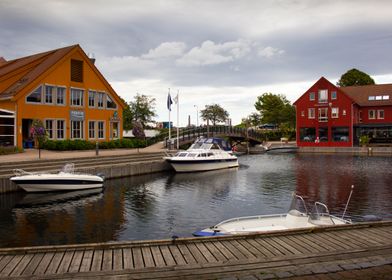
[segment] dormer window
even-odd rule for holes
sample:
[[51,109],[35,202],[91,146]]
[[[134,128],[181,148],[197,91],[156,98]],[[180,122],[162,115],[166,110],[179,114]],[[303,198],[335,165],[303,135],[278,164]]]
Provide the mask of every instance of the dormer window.
[[318,99],[319,103],[327,103],[328,101],[328,90],[319,90],[318,95]]

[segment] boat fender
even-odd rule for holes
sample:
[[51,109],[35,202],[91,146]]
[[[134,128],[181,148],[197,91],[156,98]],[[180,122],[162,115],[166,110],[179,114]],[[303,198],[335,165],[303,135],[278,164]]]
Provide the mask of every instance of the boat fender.
[[366,222],[381,221],[382,219],[382,218],[376,215],[366,215],[362,217],[363,221]]

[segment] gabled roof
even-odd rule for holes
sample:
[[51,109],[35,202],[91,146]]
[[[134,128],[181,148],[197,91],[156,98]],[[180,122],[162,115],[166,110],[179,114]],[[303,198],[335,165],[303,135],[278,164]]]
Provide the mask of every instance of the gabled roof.
[[88,58],[87,56],[79,45],[73,45],[66,47],[57,49],[9,61],[5,61],[2,65],[0,62],[0,99],[11,99],[17,95],[24,88],[45,73],[62,60],[66,56],[77,49],[85,56],[86,62],[91,66],[93,70],[111,92],[113,96],[123,109],[125,105],[123,100],[119,97],[111,86],[92,62]]
[[[387,106],[392,105],[392,84],[381,84],[377,85],[354,86],[344,87],[340,87],[341,91],[342,91],[352,99],[356,103],[361,106]],[[380,100],[369,100],[369,96],[373,96],[374,98],[382,96],[387,96],[385,95],[389,96],[388,99]]]

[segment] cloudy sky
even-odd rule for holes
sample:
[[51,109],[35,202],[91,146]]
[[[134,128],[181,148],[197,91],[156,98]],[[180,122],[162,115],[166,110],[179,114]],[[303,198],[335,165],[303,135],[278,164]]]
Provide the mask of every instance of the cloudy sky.
[[[234,123],[239,123],[242,118],[255,111],[254,104],[258,96],[265,92],[284,94],[292,103],[322,75],[335,84],[343,73],[352,68],[357,68],[369,74],[379,83],[392,83],[392,1],[342,0],[330,1],[306,0],[210,0],[186,1],[168,0],[162,1],[154,0],[0,0],[0,55],[8,60],[79,43],[83,49],[95,57],[97,66],[120,96],[129,102],[138,93],[156,98],[157,121],[168,120],[166,100],[169,87],[173,96],[180,92],[180,124],[186,125],[190,114],[192,123],[196,123],[196,111],[208,104],[218,103],[228,111]],[[172,118],[175,122],[176,108],[172,108]]]

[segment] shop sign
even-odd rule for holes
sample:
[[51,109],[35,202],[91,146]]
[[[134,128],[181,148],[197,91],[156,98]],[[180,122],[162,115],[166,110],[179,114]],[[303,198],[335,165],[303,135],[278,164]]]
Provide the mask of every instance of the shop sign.
[[85,119],[85,112],[83,111],[72,111],[71,109],[70,113],[70,117],[71,121],[84,121]]

